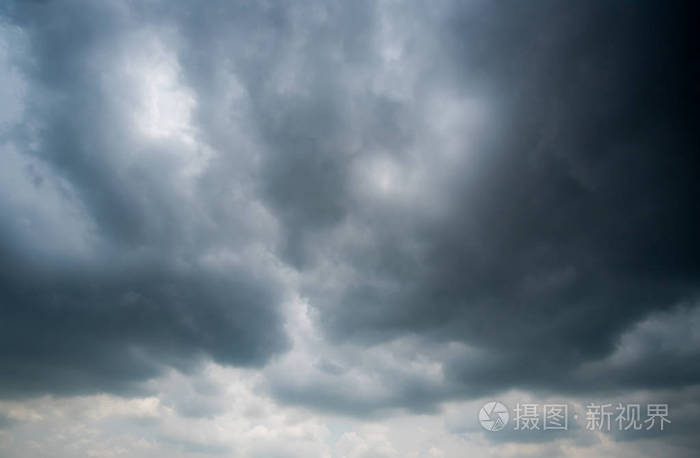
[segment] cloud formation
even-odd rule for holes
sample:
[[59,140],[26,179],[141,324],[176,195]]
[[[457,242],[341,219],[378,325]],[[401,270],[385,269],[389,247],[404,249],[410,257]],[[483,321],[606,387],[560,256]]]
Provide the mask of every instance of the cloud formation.
[[[698,187],[697,45],[691,30],[697,7],[684,1],[668,5],[592,2],[573,4],[542,0],[535,3],[356,1],[176,3],[72,0],[64,2],[8,2],[0,7],[0,282],[0,398],[10,401],[45,395],[155,396],[184,419],[210,419],[230,412],[215,401],[224,394],[196,377],[208,365],[250,369],[260,388],[279,408],[371,419],[418,414],[435,415],[455,404],[499,393],[535,393],[538,397],[608,395],[629,390],[692,390],[700,381],[697,324],[700,277],[700,218],[695,210]],[[371,428],[342,437],[343,456],[398,454],[396,445]],[[230,443],[209,449],[192,448],[192,452],[227,453]],[[0,416],[0,428],[13,427],[14,417]]]

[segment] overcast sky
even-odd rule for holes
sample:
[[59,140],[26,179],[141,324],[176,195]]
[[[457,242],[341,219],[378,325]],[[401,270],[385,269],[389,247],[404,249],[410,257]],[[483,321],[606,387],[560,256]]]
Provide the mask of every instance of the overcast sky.
[[[697,6],[691,2],[597,1],[226,1],[2,1],[0,8],[0,455],[4,457],[346,457],[696,457],[700,451],[700,246],[698,110]],[[479,426],[478,411],[490,399],[514,408],[518,403],[567,403],[572,415],[568,431],[488,431]],[[670,410],[665,430],[589,431],[584,427],[587,403],[666,404]]]

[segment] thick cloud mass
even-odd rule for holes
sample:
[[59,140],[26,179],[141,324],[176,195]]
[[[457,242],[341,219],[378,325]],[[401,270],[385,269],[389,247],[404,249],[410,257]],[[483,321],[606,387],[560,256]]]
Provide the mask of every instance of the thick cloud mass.
[[331,290],[321,308],[322,318],[334,338],[379,339],[413,331],[440,340],[457,340],[489,350],[488,363],[467,366],[457,377],[486,384],[539,383],[577,384],[565,374],[581,362],[609,354],[623,329],[653,311],[696,299],[698,291],[698,217],[693,208],[697,194],[698,146],[691,122],[695,123],[696,69],[690,57],[692,40],[683,6],[664,9],[647,6],[578,6],[538,3],[538,7],[483,5],[448,19],[444,36],[446,67],[460,75],[457,91],[486,91],[494,100],[496,111],[453,177],[428,186],[441,188],[446,211],[433,220],[408,207],[396,214],[372,215],[370,243],[337,256],[351,260],[352,279]]
[[[96,2],[14,2],[2,7],[2,169],[0,180],[0,396],[97,391],[127,392],[172,366],[187,372],[207,358],[226,365],[262,366],[277,400],[358,415],[392,407],[428,411],[445,399],[480,396],[507,389],[570,391],[681,387],[700,383],[698,340],[678,316],[697,321],[700,263],[697,114],[698,76],[692,4],[611,3],[375,2],[236,3]],[[645,361],[665,361],[664,376],[643,367]],[[672,335],[689,336],[683,352]]]
[[41,392],[124,391],[171,365],[187,370],[199,357],[210,357],[224,364],[258,365],[287,345],[278,308],[286,293],[267,246],[275,237],[274,225],[247,188],[244,154],[215,152],[192,119],[197,102],[191,89],[184,85],[174,46],[177,34],[168,26],[141,22],[149,12],[129,11],[124,4],[21,3],[7,10],[8,61],[21,75],[23,113],[3,131],[3,207],[0,274],[2,395]]

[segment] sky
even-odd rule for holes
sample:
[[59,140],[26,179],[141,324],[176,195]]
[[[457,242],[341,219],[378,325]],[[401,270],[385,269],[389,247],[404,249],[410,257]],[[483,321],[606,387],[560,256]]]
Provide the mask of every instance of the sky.
[[[6,0],[0,4],[0,454],[8,458],[137,457],[318,458],[461,457],[696,457],[700,448],[700,247],[698,107],[697,5],[691,2],[613,1],[310,0],[306,1]],[[640,406],[642,422],[663,405],[668,419],[625,430],[616,420],[616,406]],[[479,415],[494,400],[510,415],[500,431],[493,430]],[[546,407],[566,405],[567,429],[545,430]],[[609,429],[589,422],[592,410],[606,404],[614,412]],[[537,428],[527,428],[523,405],[536,406]]]

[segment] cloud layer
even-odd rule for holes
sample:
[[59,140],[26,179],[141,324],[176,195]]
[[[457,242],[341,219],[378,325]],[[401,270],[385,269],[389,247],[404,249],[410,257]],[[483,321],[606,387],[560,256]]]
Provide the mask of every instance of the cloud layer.
[[[86,2],[9,2],[0,8],[0,298],[0,397],[8,402],[44,395],[156,396],[166,376],[196,377],[208,365],[251,368],[262,390],[283,408],[376,419],[404,412],[437,414],[446,404],[517,390],[542,396],[608,396],[628,390],[690,390],[700,382],[697,324],[700,268],[697,121],[698,71],[692,27],[696,6],[590,2],[575,5],[546,1],[518,4],[483,2],[315,1],[302,3],[244,2]],[[182,401],[174,410],[185,418],[213,417],[225,411],[212,400]],[[0,415],[0,429],[17,421]]]

